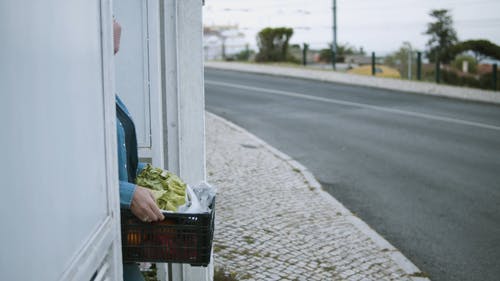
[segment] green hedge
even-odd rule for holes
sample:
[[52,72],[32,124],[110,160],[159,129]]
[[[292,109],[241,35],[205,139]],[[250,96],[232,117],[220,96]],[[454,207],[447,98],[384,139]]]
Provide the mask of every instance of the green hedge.
[[[492,81],[493,77],[492,72],[478,76],[459,76],[455,70],[449,70],[441,69],[440,74],[440,82],[444,84],[457,86],[461,86],[475,88],[492,90]],[[428,69],[423,74],[423,81],[435,82],[435,71],[433,68],[432,70]],[[500,71],[497,71],[497,79],[496,83],[497,87],[497,90],[500,90]]]

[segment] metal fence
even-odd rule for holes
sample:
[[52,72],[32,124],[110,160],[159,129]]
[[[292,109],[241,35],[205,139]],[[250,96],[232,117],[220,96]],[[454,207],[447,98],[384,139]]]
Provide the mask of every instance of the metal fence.
[[[397,79],[433,82],[443,84],[495,90],[500,89],[500,84],[497,63],[471,65],[466,62],[462,65],[452,64],[444,64],[438,61],[430,62],[425,59],[425,54],[417,51],[407,52],[404,57],[392,55],[380,56],[374,53],[336,56],[335,70],[355,74]],[[306,44],[289,46],[287,62],[310,68],[321,69],[334,69],[331,60],[331,53],[326,49],[312,49]],[[247,61],[254,61],[257,50],[250,48],[248,44],[244,45],[230,45],[219,44],[204,46],[206,60]]]

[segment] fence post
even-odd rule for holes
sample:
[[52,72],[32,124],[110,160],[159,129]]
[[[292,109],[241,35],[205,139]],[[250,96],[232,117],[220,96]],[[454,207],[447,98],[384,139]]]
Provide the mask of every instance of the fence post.
[[492,86],[494,92],[495,91],[497,90],[497,65],[496,63],[492,65],[492,84],[493,82]]
[[412,80],[412,66],[413,56],[413,52],[411,48],[410,46],[410,48],[408,58],[408,80]]
[[304,43],[303,44],[303,48],[302,61],[304,66],[308,65],[307,64],[307,56],[308,44]]
[[436,53],[436,59],[435,64],[436,62],[435,71],[435,75],[436,83],[440,84],[440,63],[438,55]]
[[332,64],[332,68],[335,72],[336,68],[336,51],[333,50],[333,46],[332,48],[332,52],[331,50],[332,55],[332,59],[331,60]]
[[422,77],[421,76],[422,72],[421,65],[421,52],[417,52],[417,80],[419,80],[420,81]]
[[372,52],[372,74],[374,77],[376,72],[375,69],[375,52]]

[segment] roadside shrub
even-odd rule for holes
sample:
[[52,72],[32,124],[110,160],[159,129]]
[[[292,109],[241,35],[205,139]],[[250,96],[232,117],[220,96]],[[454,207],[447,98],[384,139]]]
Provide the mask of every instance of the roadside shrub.
[[462,71],[462,66],[464,61],[467,61],[468,63],[468,67],[469,73],[476,73],[477,71],[477,64],[476,60],[472,56],[464,55],[460,55],[456,57],[452,63],[452,66],[456,69],[460,71]]
[[331,63],[332,61],[332,53],[331,49],[321,49],[319,53],[319,60],[322,62],[327,63]]
[[[483,89],[491,90],[493,81],[492,82],[493,76],[491,72],[480,76],[476,75],[458,75],[458,72],[454,70],[441,69],[440,73],[441,73],[440,77],[441,83],[450,85]],[[435,69],[428,68],[423,74],[423,81],[435,82]],[[500,90],[500,70],[497,73],[497,80],[496,82],[497,90]]]
[[303,50],[302,52],[300,45],[295,44],[290,46],[285,61],[291,63],[297,64],[301,64]]
[[457,71],[452,69],[447,70],[445,69],[441,69],[441,81],[446,84],[460,86],[464,86],[476,88],[480,88],[480,84],[479,79],[478,80],[475,76],[465,75],[459,75]]
[[235,60],[240,61],[247,61],[251,58],[250,57],[254,55],[256,53],[252,50],[248,49],[244,50],[243,50],[235,55]]
[[[492,89],[493,80],[492,82],[493,77],[493,73],[491,72],[480,76],[479,81],[480,87],[484,89]],[[498,90],[500,90],[500,71],[497,71],[497,75],[496,88]]]

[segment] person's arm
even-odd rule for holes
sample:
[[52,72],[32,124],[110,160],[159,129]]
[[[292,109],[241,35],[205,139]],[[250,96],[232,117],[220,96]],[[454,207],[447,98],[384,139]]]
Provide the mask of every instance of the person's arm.
[[123,208],[130,209],[135,216],[142,220],[147,222],[154,221],[163,220],[164,218],[156,203],[156,201],[153,195],[149,189],[130,183],[126,181],[120,181],[120,207]]
[[122,181],[120,180],[119,182],[120,208],[129,209],[131,204],[134,193],[136,189],[136,185],[128,182],[126,181]]
[[139,162],[137,166],[137,175],[139,175],[143,169],[147,166],[148,163],[143,162]]

